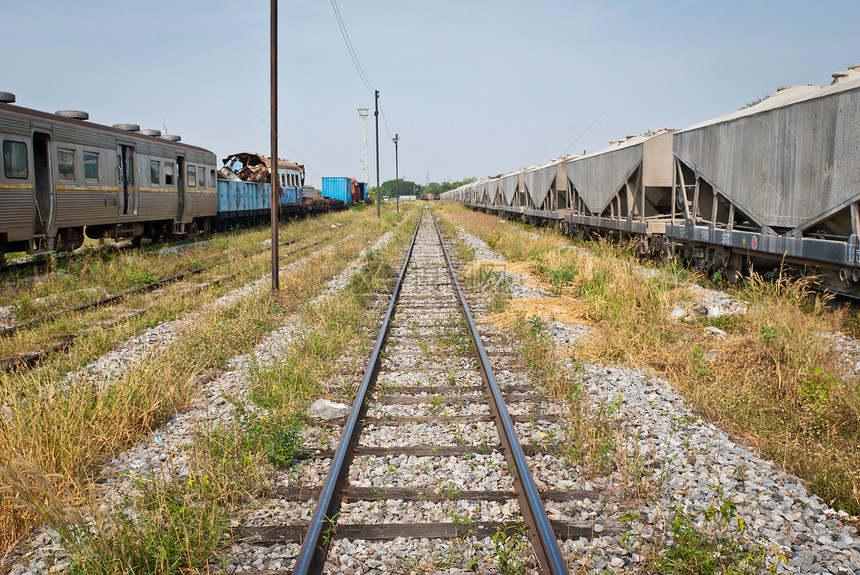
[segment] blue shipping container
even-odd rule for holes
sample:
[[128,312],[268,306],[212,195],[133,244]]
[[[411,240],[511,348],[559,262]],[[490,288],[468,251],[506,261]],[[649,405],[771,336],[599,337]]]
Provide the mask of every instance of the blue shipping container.
[[322,188],[321,193],[323,197],[344,201],[348,204],[352,204],[352,198],[354,179],[347,177],[322,177]]

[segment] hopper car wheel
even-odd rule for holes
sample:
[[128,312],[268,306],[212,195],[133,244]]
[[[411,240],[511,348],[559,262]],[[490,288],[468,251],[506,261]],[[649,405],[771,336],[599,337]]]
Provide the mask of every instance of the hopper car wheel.
[[726,277],[731,285],[736,286],[743,276],[743,257],[739,254],[732,254],[729,259],[725,267]]
[[638,245],[638,255],[642,258],[647,258],[650,252],[647,239],[642,239]]
[[660,255],[661,261],[665,264],[669,263],[674,257],[674,248],[665,238],[660,248]]

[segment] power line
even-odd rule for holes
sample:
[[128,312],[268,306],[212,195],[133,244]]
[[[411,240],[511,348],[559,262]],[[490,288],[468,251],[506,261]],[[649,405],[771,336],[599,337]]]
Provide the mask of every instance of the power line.
[[[278,140],[284,144],[306,168],[319,178],[321,179],[321,176],[307,164],[303,158],[283,139],[283,137],[278,134]],[[268,122],[255,111],[256,110],[250,109],[260,120],[271,131],[271,128]]]
[[607,108],[581,133],[577,137],[565,150],[561,155],[562,156],[566,155],[571,148],[584,136],[597,121],[605,115],[609,108]]
[[382,105],[380,105],[380,114],[382,118],[384,127],[389,138],[392,138],[391,133],[388,126],[386,116],[382,107]]
[[367,78],[361,66],[351,42],[337,4],[336,0],[331,0],[331,4],[337,20],[341,33],[346,45],[351,58],[360,77],[365,86],[370,92],[375,92],[373,87]]

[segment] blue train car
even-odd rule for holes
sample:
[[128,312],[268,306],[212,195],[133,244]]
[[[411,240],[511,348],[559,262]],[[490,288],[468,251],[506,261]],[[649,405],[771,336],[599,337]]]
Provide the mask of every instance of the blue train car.
[[366,197],[366,185],[348,177],[322,177],[322,188],[321,192],[323,197],[342,201],[349,205],[363,203]]
[[[218,204],[216,222],[216,227],[221,230],[240,225],[261,225],[270,221],[271,207],[271,185],[267,183],[250,182],[227,180],[218,180]],[[281,217],[286,217],[302,213],[303,189],[294,187],[289,187],[280,189],[281,193],[278,201]]]
[[223,228],[238,225],[252,225],[268,221],[270,213],[271,201],[271,186],[267,184],[240,181],[218,180],[218,203],[217,214],[218,227]]

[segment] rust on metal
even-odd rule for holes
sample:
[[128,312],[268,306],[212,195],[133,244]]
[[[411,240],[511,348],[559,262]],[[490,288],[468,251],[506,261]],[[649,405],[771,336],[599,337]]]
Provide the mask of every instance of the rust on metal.
[[[270,183],[271,165],[271,157],[256,153],[242,152],[231,154],[222,160],[224,165],[219,171],[219,178],[226,180],[265,183]],[[283,158],[278,158],[278,170],[296,171],[300,173],[300,179],[303,185],[305,177],[305,166]]]

